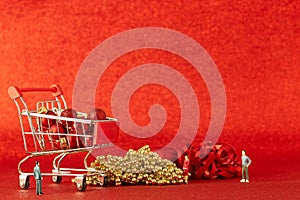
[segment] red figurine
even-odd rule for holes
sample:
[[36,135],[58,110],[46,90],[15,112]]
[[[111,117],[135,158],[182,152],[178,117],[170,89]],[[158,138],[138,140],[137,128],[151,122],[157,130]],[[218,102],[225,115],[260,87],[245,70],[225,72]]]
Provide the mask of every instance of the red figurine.
[[189,171],[188,170],[190,161],[189,160],[188,156],[186,154],[185,157],[183,164],[183,172],[185,183],[189,183],[188,182]]

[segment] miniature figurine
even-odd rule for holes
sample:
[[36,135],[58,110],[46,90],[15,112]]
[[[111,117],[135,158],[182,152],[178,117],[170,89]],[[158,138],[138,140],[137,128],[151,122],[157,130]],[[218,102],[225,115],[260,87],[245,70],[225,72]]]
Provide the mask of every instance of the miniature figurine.
[[184,179],[185,183],[189,183],[188,182],[189,171],[188,170],[190,161],[189,160],[188,155],[185,155],[185,159],[183,165],[183,171]]
[[41,180],[42,178],[40,170],[39,163],[40,162],[36,161],[36,166],[34,168],[34,177],[36,180],[36,194],[38,195],[42,195],[43,193],[42,194],[42,189]]
[[242,160],[242,180],[239,182],[244,182],[249,183],[249,179],[248,168],[250,165],[252,161],[251,160],[246,154],[246,151],[244,150],[242,150],[242,158],[241,156]]

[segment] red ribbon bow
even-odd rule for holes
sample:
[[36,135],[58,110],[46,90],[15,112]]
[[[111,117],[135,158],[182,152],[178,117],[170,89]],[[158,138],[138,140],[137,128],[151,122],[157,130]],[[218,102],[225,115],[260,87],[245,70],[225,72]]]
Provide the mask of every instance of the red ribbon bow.
[[[199,179],[204,178],[210,179],[219,177],[226,178],[230,178],[242,175],[241,174],[241,160],[239,156],[237,156],[235,149],[231,145],[224,143],[219,143],[212,146],[209,144],[202,144],[202,150],[200,146],[191,146],[185,153],[185,155],[188,155],[190,161],[189,168],[189,173],[191,174],[191,178]],[[184,155],[177,160],[177,165],[182,166],[184,159]]]

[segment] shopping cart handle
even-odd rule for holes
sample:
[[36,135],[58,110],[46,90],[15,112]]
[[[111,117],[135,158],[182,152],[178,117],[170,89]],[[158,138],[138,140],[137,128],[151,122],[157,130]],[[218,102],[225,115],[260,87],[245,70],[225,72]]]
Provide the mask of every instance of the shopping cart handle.
[[8,88],[8,93],[11,98],[12,99],[16,99],[20,97],[21,97],[23,92],[52,92],[52,96],[55,97],[57,97],[63,94],[63,93],[60,87],[59,86],[54,84],[49,88],[19,88],[15,86],[12,86]]

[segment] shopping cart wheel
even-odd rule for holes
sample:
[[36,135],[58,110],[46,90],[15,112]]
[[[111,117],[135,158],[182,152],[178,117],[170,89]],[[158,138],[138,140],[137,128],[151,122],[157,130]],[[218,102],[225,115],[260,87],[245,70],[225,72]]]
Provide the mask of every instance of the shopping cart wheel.
[[62,176],[52,176],[52,181],[56,183],[60,183],[62,180]]
[[76,184],[77,190],[82,192],[85,191],[87,186],[86,181],[86,177],[76,177],[75,180],[76,180]]
[[25,190],[29,188],[30,184],[30,176],[24,175],[19,175],[19,185],[21,189]]
[[108,184],[108,177],[106,175],[104,178],[103,187],[106,187]]
[[105,187],[108,185],[108,177],[106,176],[101,176],[103,177],[99,177],[100,182],[100,186]]

